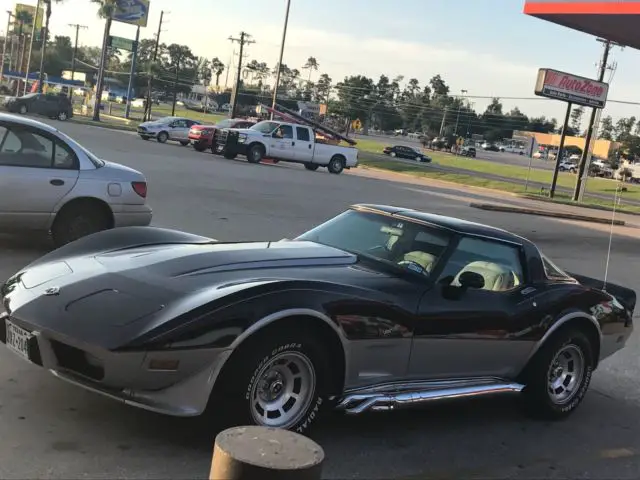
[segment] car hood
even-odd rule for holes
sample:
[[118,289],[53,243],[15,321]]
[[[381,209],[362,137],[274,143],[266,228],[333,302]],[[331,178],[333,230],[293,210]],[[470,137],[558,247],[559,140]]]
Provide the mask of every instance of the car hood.
[[160,323],[159,317],[170,319],[184,313],[185,303],[197,305],[203,303],[219,301],[223,305],[227,297],[247,288],[283,281],[313,279],[312,269],[331,269],[336,280],[342,277],[339,273],[357,262],[356,256],[340,250],[310,242],[294,241],[230,243],[202,242],[149,244],[91,252],[84,250],[80,255],[69,254],[34,263],[9,279],[2,288],[3,304],[8,313],[16,319],[30,323],[38,328],[111,349],[120,347]]

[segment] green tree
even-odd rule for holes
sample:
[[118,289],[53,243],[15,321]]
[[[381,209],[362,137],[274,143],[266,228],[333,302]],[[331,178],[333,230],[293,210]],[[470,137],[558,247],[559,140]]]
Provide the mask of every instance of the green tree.
[[221,75],[222,75],[225,70],[225,65],[218,57],[214,57],[211,62],[211,66],[214,77],[215,75],[216,81],[216,89],[220,88],[219,87],[219,80]]
[[570,118],[571,122],[570,125],[574,131],[580,131],[582,122],[582,118],[584,114],[584,107],[580,106],[575,108],[571,111]]
[[599,138],[601,139],[613,141],[614,137],[614,126],[613,121],[611,116],[606,116],[601,119],[599,131]]
[[302,68],[305,69],[309,70],[308,82],[310,83],[311,82],[311,78],[313,71],[317,71],[319,67],[319,64],[316,58],[312,56],[310,56],[307,60],[305,64]]

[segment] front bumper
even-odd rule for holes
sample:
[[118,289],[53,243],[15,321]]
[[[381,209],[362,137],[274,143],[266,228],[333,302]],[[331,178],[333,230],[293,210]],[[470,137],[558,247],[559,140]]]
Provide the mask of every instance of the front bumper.
[[[27,332],[29,337],[23,353],[9,349],[25,360],[46,369],[59,378],[80,387],[134,407],[172,416],[186,417],[197,416],[203,413],[207,405],[214,384],[222,367],[232,352],[228,349],[197,349],[177,351],[137,352],[113,352],[62,337],[52,332],[39,330],[34,326],[2,313],[0,317],[0,343],[7,344],[7,320]],[[179,362],[177,370],[161,370],[152,368],[154,359],[165,361],[170,358]]]

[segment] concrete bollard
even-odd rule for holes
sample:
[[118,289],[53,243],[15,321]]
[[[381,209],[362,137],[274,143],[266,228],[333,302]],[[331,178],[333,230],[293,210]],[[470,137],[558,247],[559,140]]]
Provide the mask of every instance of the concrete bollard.
[[244,426],[227,429],[216,436],[209,480],[320,480],[324,455],[323,449],[310,439],[299,434],[285,430],[263,427]]

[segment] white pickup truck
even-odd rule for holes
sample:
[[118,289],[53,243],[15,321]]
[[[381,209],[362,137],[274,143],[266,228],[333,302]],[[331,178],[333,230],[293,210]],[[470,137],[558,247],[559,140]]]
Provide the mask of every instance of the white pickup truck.
[[358,152],[357,148],[325,143],[316,137],[315,131],[310,127],[299,124],[275,121],[262,121],[248,129],[227,129],[219,134],[216,139],[216,151],[223,154],[227,158],[233,158],[238,155],[245,155],[250,163],[259,163],[265,158],[303,164],[307,170],[316,170],[320,167],[326,167],[330,173],[339,174],[345,169],[357,167],[358,163]]

